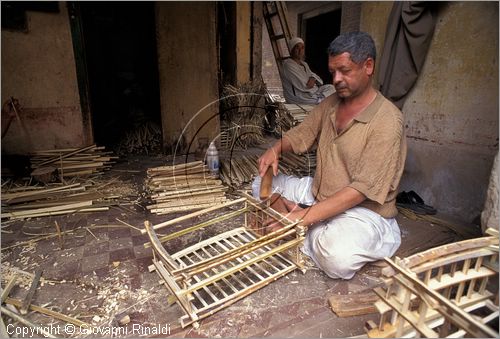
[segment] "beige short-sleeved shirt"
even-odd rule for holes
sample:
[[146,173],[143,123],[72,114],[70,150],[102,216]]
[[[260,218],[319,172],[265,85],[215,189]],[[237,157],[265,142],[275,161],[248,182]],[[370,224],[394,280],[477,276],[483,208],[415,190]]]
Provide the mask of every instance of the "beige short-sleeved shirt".
[[397,210],[395,204],[398,186],[403,172],[406,155],[406,141],[403,125],[403,117],[401,111],[382,95],[378,92],[375,100],[356,117],[351,124],[338,134],[335,128],[335,123],[339,100],[336,95],[331,95],[318,105],[300,125],[289,131],[284,136],[290,140],[294,153],[302,153],[306,151],[317,142],[317,166],[312,188],[312,192],[318,201],[322,201],[345,187],[351,187],[368,197],[359,206],[365,207],[378,213],[385,218],[391,218],[397,215]]

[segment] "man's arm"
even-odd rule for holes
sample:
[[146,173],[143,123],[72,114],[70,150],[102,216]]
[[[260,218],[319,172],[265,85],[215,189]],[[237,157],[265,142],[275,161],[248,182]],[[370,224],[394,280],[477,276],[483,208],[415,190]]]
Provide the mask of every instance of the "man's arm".
[[310,79],[309,72],[306,71],[300,66],[293,61],[283,62],[283,75],[290,83],[296,90],[307,93],[314,93],[316,89],[314,89],[314,82],[312,87],[308,86]]
[[358,205],[366,199],[366,196],[360,192],[350,187],[345,187],[330,197],[312,206],[304,209],[295,210],[287,216],[290,220],[296,220],[301,219],[303,220],[302,225],[309,226],[323,220],[325,220],[335,216],[349,209]]

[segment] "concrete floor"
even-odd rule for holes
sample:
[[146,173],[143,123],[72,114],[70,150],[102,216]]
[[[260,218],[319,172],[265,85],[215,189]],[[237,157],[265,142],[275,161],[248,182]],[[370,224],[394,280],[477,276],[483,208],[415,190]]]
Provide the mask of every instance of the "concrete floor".
[[[126,186],[136,193],[128,197],[130,203],[115,207],[106,212],[86,213],[57,217],[47,217],[30,220],[3,223],[3,229],[13,233],[2,233],[2,287],[14,272],[21,270],[31,275],[38,268],[43,269],[42,282],[37,289],[32,302],[96,325],[96,333],[70,333],[62,328],[58,336],[85,337],[281,337],[345,337],[363,335],[365,321],[378,319],[375,314],[345,318],[338,318],[329,307],[328,300],[331,296],[362,293],[381,283],[379,265],[367,264],[349,281],[331,279],[315,267],[311,267],[305,274],[295,271],[202,321],[199,329],[181,328],[177,319],[184,314],[176,303],[169,306],[167,289],[159,284],[159,278],[155,272],[150,273],[147,268],[152,262],[152,253],[142,245],[149,239],[138,231],[118,222],[117,218],[140,229],[147,218],[154,224],[176,216],[152,216],[142,207],[145,202],[143,188],[146,168],[166,164],[166,157],[144,157],[136,156],[115,165],[105,176],[120,176],[115,185]],[[442,244],[460,240],[465,237],[447,227],[420,220],[411,220],[399,214],[398,218],[402,233],[402,245],[396,255],[405,256]],[[31,238],[33,234],[53,233],[55,220],[66,230],[75,229],[74,233],[65,236],[62,249],[57,237],[23,246],[8,247]],[[29,275],[20,274],[20,284],[13,289],[10,296],[21,299],[26,295],[30,282]],[[25,317],[43,326],[65,324],[50,317],[31,312]],[[119,327],[117,321],[127,314],[131,318],[127,326]],[[478,226],[466,225],[472,233],[479,232]],[[5,316],[6,325],[12,321]]]

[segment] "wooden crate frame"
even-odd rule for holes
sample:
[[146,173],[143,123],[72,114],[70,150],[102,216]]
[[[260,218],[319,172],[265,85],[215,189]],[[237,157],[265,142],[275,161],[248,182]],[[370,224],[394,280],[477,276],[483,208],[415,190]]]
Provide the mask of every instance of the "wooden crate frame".
[[[145,221],[145,228],[142,232],[148,234],[151,242],[144,245],[153,249],[153,269],[158,273],[170,293],[174,296],[185,314],[179,318],[182,328],[191,325],[197,329],[200,320],[228,306],[298,268],[305,274],[304,261],[299,247],[304,241],[305,229],[299,225],[299,221],[293,222],[243,192],[244,197],[231,202],[209,208],[172,220],[152,226],[149,221]],[[229,220],[244,214],[244,225],[207,239],[173,254],[168,253],[162,243],[207,227],[223,220]],[[209,212],[225,209],[236,204],[243,204],[243,208],[189,227],[169,235],[158,238],[155,229],[178,224],[182,221],[205,215]],[[276,231],[263,235],[255,231],[255,226],[262,227],[262,222],[269,218],[280,221],[284,227]],[[250,227],[250,217],[257,223]]]
[[380,320],[378,326],[373,322],[368,322],[366,330],[369,337],[396,337],[400,338],[411,337],[499,337],[498,330],[489,325],[494,321],[498,324],[499,313],[498,298],[498,290],[492,292],[488,290],[488,279],[494,275],[498,275],[498,248],[499,240],[497,236],[472,239],[445,245],[422,252],[403,259],[398,258],[394,261],[386,259],[390,266],[382,272],[386,277],[385,286],[373,289],[381,300],[375,302],[375,306],[380,315]]

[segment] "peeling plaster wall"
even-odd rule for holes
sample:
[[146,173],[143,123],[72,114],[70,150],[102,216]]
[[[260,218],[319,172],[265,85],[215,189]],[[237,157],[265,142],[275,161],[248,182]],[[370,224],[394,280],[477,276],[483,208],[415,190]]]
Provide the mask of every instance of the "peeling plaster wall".
[[[436,28],[423,70],[415,86],[409,95],[403,108],[408,142],[408,156],[400,190],[413,190],[420,194],[426,202],[436,207],[439,212],[470,222],[478,217],[483,207],[494,157],[498,150],[499,97],[498,38],[498,2],[442,2],[440,6]],[[363,4],[361,27],[374,35],[379,52],[383,44],[385,25],[392,3],[373,2]]]
[[78,90],[68,11],[65,2],[59,2],[60,13],[27,12],[28,33],[2,30],[1,35],[1,43],[2,67],[1,71],[2,103],[12,96],[18,99],[22,107],[20,117],[25,127],[26,134],[15,119],[12,123],[10,128],[2,142],[2,151],[6,153],[24,153],[35,150],[74,147],[81,147],[86,143]]
[[163,143],[166,152],[195,152],[198,137],[207,137],[211,140],[217,137],[219,132],[218,101],[218,86],[216,28],[216,2],[156,2],[157,47],[158,51],[160,91],[163,133]]

